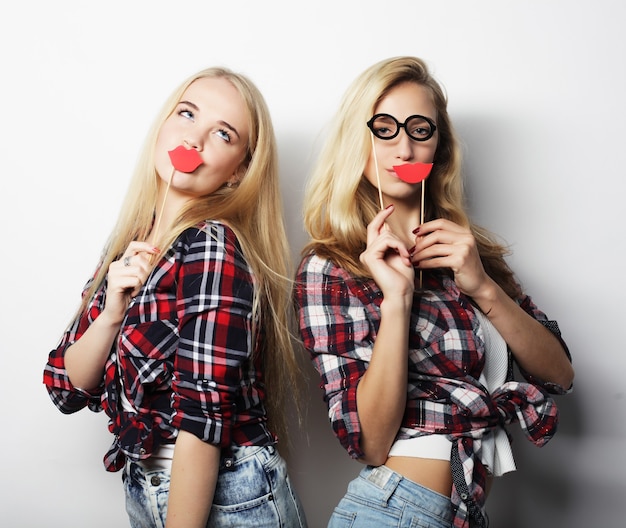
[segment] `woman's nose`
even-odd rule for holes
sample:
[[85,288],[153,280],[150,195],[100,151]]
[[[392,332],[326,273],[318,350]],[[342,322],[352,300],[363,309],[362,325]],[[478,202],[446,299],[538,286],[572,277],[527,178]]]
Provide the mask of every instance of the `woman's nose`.
[[200,137],[194,134],[187,134],[183,140],[183,144],[186,148],[190,149],[194,149],[200,151],[202,150],[202,141]]
[[413,151],[414,143],[408,135],[405,130],[402,130],[399,135],[398,139],[397,150],[397,157],[405,161],[410,161],[414,155]]

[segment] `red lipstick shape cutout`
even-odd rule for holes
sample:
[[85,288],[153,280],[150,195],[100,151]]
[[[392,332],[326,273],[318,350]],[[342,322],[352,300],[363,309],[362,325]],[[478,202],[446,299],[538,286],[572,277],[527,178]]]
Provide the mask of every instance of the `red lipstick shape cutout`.
[[393,168],[398,178],[407,183],[414,184],[418,183],[426,179],[429,175],[432,169],[433,163],[422,163],[418,162],[411,164],[406,164],[395,166]]
[[203,161],[198,152],[194,149],[187,149],[182,145],[180,145],[173,150],[168,151],[173,167],[180,172],[186,173],[190,173],[196,170],[203,162]]

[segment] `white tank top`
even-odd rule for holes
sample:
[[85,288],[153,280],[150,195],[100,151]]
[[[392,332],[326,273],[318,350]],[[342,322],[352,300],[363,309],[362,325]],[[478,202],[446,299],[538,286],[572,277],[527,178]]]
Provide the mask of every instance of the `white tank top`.
[[[506,343],[488,318],[480,311],[476,309],[476,315],[479,320],[485,344],[485,367],[479,381],[488,389],[490,393],[505,382],[508,369],[508,352]],[[442,435],[433,434],[411,438],[396,440],[390,449],[389,456],[417,457],[444,460],[450,460],[452,443],[448,438]],[[495,477],[516,469],[511,446],[504,428],[499,428],[482,438],[481,461]]]

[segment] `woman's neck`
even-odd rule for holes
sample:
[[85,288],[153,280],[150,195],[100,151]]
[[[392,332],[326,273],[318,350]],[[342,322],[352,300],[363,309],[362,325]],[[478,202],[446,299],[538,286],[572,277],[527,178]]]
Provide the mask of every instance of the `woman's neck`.
[[395,209],[391,216],[387,219],[386,223],[393,233],[406,243],[408,248],[414,244],[415,236],[413,232],[420,224],[420,208],[415,206],[414,204],[408,205],[401,202],[398,202],[393,204]]
[[175,220],[179,215],[187,201],[185,198],[172,192],[166,193],[165,187],[159,192],[159,196],[157,202],[157,208],[155,212],[155,221],[153,228],[148,236],[146,241],[152,244],[157,244],[162,235],[171,228]]

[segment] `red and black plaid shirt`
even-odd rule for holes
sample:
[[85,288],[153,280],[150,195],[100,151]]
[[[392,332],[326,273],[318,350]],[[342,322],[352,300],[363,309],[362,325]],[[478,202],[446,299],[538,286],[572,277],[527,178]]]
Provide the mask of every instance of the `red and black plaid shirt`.
[[[208,222],[183,232],[153,270],[142,289],[131,303],[105,366],[103,381],[99,389],[88,393],[72,386],[65,369],[64,356],[66,349],[78,340],[103,309],[106,295],[106,283],[99,289],[83,314],[75,320],[63,336],[57,348],[51,351],[44,373],[44,382],[55,405],[64,413],[72,413],[87,406],[94,411],[104,410],[110,418],[109,429],[116,437],[104,460],[106,470],[119,471],[127,457],[135,460],[149,457],[160,444],[174,442],[179,430],[189,431],[204,441],[226,448],[231,445],[267,445],[276,443],[276,439],[266,426],[265,392],[260,367],[262,358],[253,352],[260,350],[260,335],[253,335],[253,297],[255,281],[233,231],[222,223]],[[120,397],[121,389],[136,412],[124,409]]]
[[[516,382],[511,380],[489,394],[479,380],[485,364],[485,347],[479,330],[480,324],[469,298],[461,293],[452,279],[444,274],[430,273],[424,275],[424,294],[415,294],[410,325],[407,401],[400,438],[430,434],[444,434],[453,442],[451,457],[454,485],[452,500],[456,510],[455,527],[467,526],[470,518],[484,516],[486,470],[477,455],[481,438],[495,428],[518,421],[529,439],[539,446],[545,444],[556,433],[557,409],[549,393],[565,393],[561,387],[544,383],[524,373],[528,382]],[[368,367],[380,322],[381,291],[373,280],[357,279],[328,260],[310,254],[302,260],[297,274],[296,293],[301,333],[304,344],[321,379],[321,385],[334,432],[343,446],[353,458],[363,457],[356,395],[358,383]],[[527,295],[518,300],[523,309],[561,338],[556,322],[549,321]],[[561,339],[566,354],[570,354]]]

